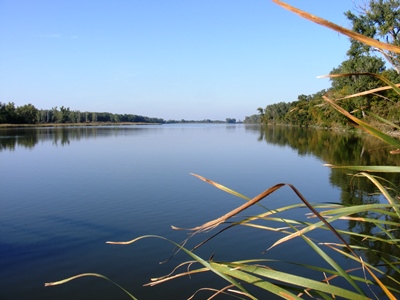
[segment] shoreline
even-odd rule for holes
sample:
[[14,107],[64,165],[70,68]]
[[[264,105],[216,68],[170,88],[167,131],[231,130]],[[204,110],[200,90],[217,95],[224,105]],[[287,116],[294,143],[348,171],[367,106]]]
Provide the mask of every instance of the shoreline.
[[132,126],[137,125],[160,125],[163,123],[156,123],[134,122],[89,122],[87,123],[51,123],[29,124],[0,124],[0,128],[16,128],[37,127],[64,127],[95,126],[119,126],[128,125]]

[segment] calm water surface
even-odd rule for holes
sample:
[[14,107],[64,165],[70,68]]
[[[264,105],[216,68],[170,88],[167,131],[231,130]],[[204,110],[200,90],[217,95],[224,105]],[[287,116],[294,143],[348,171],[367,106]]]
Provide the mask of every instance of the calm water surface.
[[[44,283],[87,272],[100,273],[119,283],[140,299],[186,299],[199,287],[221,287],[225,284],[213,275],[184,278],[155,287],[143,287],[151,278],[167,274],[180,262],[190,259],[181,252],[165,264],[158,264],[173,254],[173,246],[165,241],[154,239],[143,240],[133,245],[120,246],[104,244],[107,241],[123,241],[147,234],[161,235],[177,242],[184,240],[188,232],[171,230],[171,225],[188,228],[197,226],[221,215],[242,204],[244,200],[222,192],[189,174],[196,173],[220,183],[252,198],[274,184],[283,182],[295,185],[310,202],[334,202],[353,201],[340,186],[348,184],[349,178],[322,165],[326,163],[376,162],[370,154],[364,154],[360,141],[356,137],[294,128],[269,128],[265,131],[255,126],[190,124],[192,125],[160,125],[116,127],[47,128],[8,130],[0,131],[0,281],[0,299],[129,299],[123,293],[106,281],[98,278],[83,278],[58,287],[44,287]],[[196,252],[206,259],[214,253],[217,260],[261,257],[291,260],[295,257],[301,262],[319,260],[307,256],[310,250],[300,241],[295,241],[288,247],[278,247],[262,255],[262,251],[269,247],[279,236],[239,227],[223,233]],[[263,201],[263,205],[271,208],[300,202],[289,188],[283,188]],[[210,234],[195,237],[188,243],[191,247]],[[242,215],[262,212],[261,208],[255,207]],[[204,299],[210,294],[205,292],[194,299]]]

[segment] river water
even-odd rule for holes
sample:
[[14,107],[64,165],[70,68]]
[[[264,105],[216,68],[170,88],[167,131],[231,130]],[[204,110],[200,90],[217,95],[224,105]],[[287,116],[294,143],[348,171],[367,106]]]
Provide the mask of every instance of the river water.
[[[270,127],[265,130],[257,126],[243,125],[177,124],[173,125],[4,129],[0,131],[0,291],[0,300],[24,299],[130,299],[120,290],[101,278],[85,277],[57,287],[44,287],[44,283],[58,280],[81,273],[100,273],[121,285],[139,299],[186,299],[200,287],[222,287],[227,284],[211,273],[178,279],[155,287],[142,287],[152,278],[168,274],[179,262],[191,259],[180,252],[164,263],[174,252],[174,246],[168,242],[154,238],[145,239],[131,245],[108,245],[105,241],[126,241],[144,235],[159,235],[177,242],[183,241],[189,232],[172,230],[171,225],[186,228],[195,227],[215,218],[244,203],[242,199],[221,191],[190,174],[195,173],[217,182],[251,198],[277,183],[291,183],[311,202],[345,202],[354,200],[345,188],[351,179],[342,171],[333,171],[323,163],[340,164],[378,163],[386,162],[388,158],[374,155],[367,148],[381,149],[380,145],[349,134],[288,127]],[[220,260],[252,258],[270,258],[303,262],[318,262],[319,258],[309,256],[310,251],[302,241],[294,241],[287,246],[278,247],[262,254],[279,236],[239,226],[223,233],[195,252],[204,258],[214,257]],[[261,202],[269,209],[300,202],[299,198],[286,186]],[[211,235],[207,234],[194,236],[187,245],[192,246]],[[262,212],[262,207],[253,207],[241,215],[245,216]],[[194,299],[205,299],[211,293],[203,291]],[[344,265],[351,267],[351,261],[343,260]],[[299,217],[307,212],[299,210]],[[283,265],[282,270],[291,269]],[[364,201],[377,201],[372,198]]]

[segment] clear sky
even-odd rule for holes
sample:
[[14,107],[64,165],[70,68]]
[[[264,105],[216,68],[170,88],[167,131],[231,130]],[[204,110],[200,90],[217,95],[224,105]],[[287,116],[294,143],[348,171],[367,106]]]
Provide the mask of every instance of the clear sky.
[[[331,85],[328,79],[316,79],[318,75],[327,74],[345,60],[349,44],[348,38],[297,16],[268,0],[37,0],[0,0],[0,102],[13,102],[18,106],[30,103],[40,109],[64,106],[72,110],[134,114],[167,119],[201,120],[205,119],[222,120],[233,118],[240,120],[257,112],[257,108],[282,101],[289,102],[296,100],[299,94],[313,94]],[[343,13],[354,8],[352,0],[286,0],[287,3],[346,27],[350,25]]]

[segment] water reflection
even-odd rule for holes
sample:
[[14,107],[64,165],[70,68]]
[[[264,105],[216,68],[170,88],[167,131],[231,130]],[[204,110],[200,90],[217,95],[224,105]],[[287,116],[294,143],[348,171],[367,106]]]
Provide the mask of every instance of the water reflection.
[[155,124],[151,126],[125,126],[113,127],[107,126],[103,127],[101,126],[95,127],[91,126],[83,127],[62,127],[40,128],[22,128],[0,129],[0,151],[8,150],[10,151],[14,151],[16,147],[32,149],[39,143],[44,142],[51,141],[53,145],[57,145],[64,146],[68,145],[73,141],[79,141],[83,139],[88,139],[95,138],[99,136],[118,136],[136,133],[137,134],[149,128],[157,129]]

